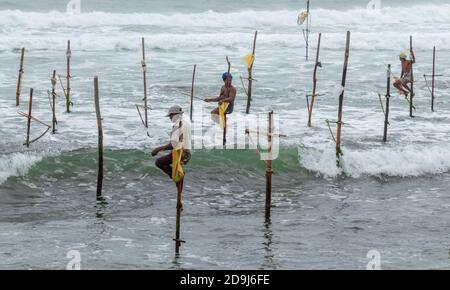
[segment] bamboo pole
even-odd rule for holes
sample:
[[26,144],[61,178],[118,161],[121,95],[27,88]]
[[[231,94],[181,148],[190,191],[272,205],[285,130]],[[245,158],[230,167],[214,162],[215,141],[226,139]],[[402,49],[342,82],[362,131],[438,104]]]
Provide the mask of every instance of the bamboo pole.
[[310,24],[310,2],[311,1],[307,0],[307,22],[306,27],[307,25],[305,38],[306,46],[306,61],[308,61],[309,55],[309,42]]
[[265,209],[265,222],[270,224],[271,208],[272,185],[272,177],[273,173],[272,166],[272,154],[273,122],[273,112],[272,110],[269,114],[268,138],[268,142],[269,148],[268,147],[269,154],[269,160],[266,161],[266,174],[265,172],[266,180],[266,188]]
[[147,129],[148,127],[148,103],[147,84],[147,68],[146,64],[145,45],[145,40],[143,36],[142,39],[142,61],[143,75],[144,95],[144,100],[144,124]]
[[[255,64],[252,62],[248,69],[248,82],[247,99],[246,114],[249,114],[250,112],[251,103],[252,97],[252,92],[253,76],[252,78],[253,72],[252,73],[253,68],[253,64]],[[257,37],[258,31],[255,31],[253,45],[252,54],[253,58],[255,56],[256,44]]]
[[434,45],[433,50],[433,61],[432,78],[432,82],[431,99],[431,108],[432,112],[434,112],[434,108],[435,92],[435,70],[436,52],[436,48]]
[[195,80],[196,68],[196,63],[194,66],[192,78],[191,92],[190,109],[190,121],[193,122],[193,111],[194,93]]
[[225,148],[227,141],[227,114],[225,111],[224,116],[224,120],[223,137],[223,145]]
[[179,254],[179,250],[181,246],[181,242],[182,243],[186,242],[180,239],[181,218],[181,213],[183,205],[182,204],[183,181],[180,182],[176,184],[177,188],[177,196],[176,217],[176,232],[174,242],[175,240],[175,250],[176,254]]
[[[410,117],[412,118],[414,117],[413,112],[414,107],[413,102],[414,96],[414,77],[413,68],[413,64],[411,64],[411,87],[410,102]],[[410,36],[410,52],[413,48],[413,36]]]
[[32,104],[33,92],[33,88],[30,89],[29,105],[29,109],[27,119],[27,129],[26,146],[29,147],[30,145],[30,133],[31,129],[32,111]]
[[16,106],[19,106],[20,102],[20,97],[22,81],[22,78],[24,71],[23,67],[24,59],[25,48],[22,48],[21,50],[20,65],[18,77],[18,79],[16,91]]
[[387,80],[387,90],[385,98],[386,98],[385,113],[384,132],[383,138],[383,142],[387,142],[387,137],[389,121],[389,113],[390,107],[389,109],[390,103],[389,105],[390,100],[390,96],[391,76],[391,64],[388,65]]
[[56,82],[57,84],[56,75],[56,70],[53,70],[53,73],[51,81],[52,89],[51,95],[52,97],[52,134],[55,134],[56,132],[57,119],[56,118]]
[[97,200],[100,200],[102,196],[103,174],[104,171],[103,166],[104,157],[103,159],[103,136],[102,119],[100,109],[99,93],[98,78],[99,77],[95,76],[94,81],[94,90],[95,106],[97,122],[98,130],[98,166],[97,187],[97,191],[96,196]]
[[[227,115],[225,112],[224,117],[224,121],[223,138],[223,144],[224,148],[226,146],[227,138],[226,134],[227,132]],[[231,69],[231,64],[229,60],[229,58],[227,55],[226,59],[228,67],[228,68],[227,72],[230,73]]]
[[71,102],[70,98],[71,90],[71,77],[70,73],[71,53],[71,49],[70,40],[68,40],[67,45],[66,58],[67,56],[67,65],[66,69],[67,73],[66,79],[67,83],[66,88],[66,109],[67,113],[70,113],[70,108]]
[[342,155],[341,144],[341,131],[342,125],[343,105],[344,97],[346,81],[348,62],[349,57],[350,39],[350,31],[347,32],[346,41],[345,55],[343,71],[342,80],[341,87],[342,85],[342,91],[339,97],[339,102],[338,117],[337,128],[336,147],[336,151],[337,165],[340,166],[340,159],[343,154]]
[[311,98],[311,102],[309,107],[308,110],[308,127],[311,127],[312,125],[312,113],[313,107],[315,100],[316,95],[317,79],[317,71],[320,64],[319,59],[320,50],[321,40],[321,32],[320,34],[319,32],[317,49],[315,66],[313,76],[313,90]]

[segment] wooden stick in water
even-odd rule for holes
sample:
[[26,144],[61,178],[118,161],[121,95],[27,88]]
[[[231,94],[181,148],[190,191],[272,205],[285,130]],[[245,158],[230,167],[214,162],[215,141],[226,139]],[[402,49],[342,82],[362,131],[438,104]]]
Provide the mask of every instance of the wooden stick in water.
[[231,64],[229,60],[229,58],[230,57],[226,56],[226,60],[228,65],[228,73],[230,73],[231,69]]
[[193,122],[193,110],[194,92],[195,79],[196,69],[196,65],[194,65],[193,73],[192,77],[191,92],[190,112],[190,121]]
[[[253,71],[253,60],[249,68],[248,69],[248,80],[247,99],[246,114],[249,114],[250,112],[251,103],[252,97],[252,88],[253,80],[252,73],[253,75],[252,69]],[[254,39],[253,44],[252,55],[254,59],[256,47],[256,43],[258,31],[255,31]]]
[[343,71],[342,80],[341,87],[342,85],[342,91],[339,97],[338,121],[337,123],[336,146],[336,153],[337,165],[340,166],[340,159],[343,154],[342,155],[341,144],[341,131],[342,125],[343,105],[344,97],[346,81],[348,62],[349,57],[350,39],[350,31],[347,32],[346,41],[345,55]]
[[51,81],[52,89],[51,95],[52,99],[52,134],[55,134],[56,132],[57,119],[56,118],[56,82],[57,84],[56,75],[56,70],[54,70],[53,73]]
[[99,93],[98,78],[99,77],[95,76],[94,81],[94,90],[95,106],[97,122],[98,130],[98,166],[97,187],[97,191],[96,196],[97,200],[101,200],[102,194],[103,176],[104,172],[103,163],[104,159],[103,154],[103,136],[102,119],[100,109]]
[[144,125],[147,129],[148,127],[148,103],[147,84],[147,68],[146,64],[145,45],[145,40],[142,36],[142,61],[143,75],[144,95],[144,121]]
[[66,79],[67,83],[66,88],[66,109],[67,113],[70,113],[70,109],[71,101],[70,97],[71,91],[71,78],[70,71],[71,55],[71,51],[70,40],[68,40],[67,45],[66,58],[67,56],[67,65],[66,69],[67,73]]
[[387,78],[387,90],[385,98],[386,98],[385,113],[384,132],[383,138],[383,142],[387,142],[387,137],[389,122],[389,108],[390,96],[391,76],[391,64],[388,65]]
[[266,161],[266,174],[265,172],[266,180],[266,187],[265,210],[265,222],[270,224],[271,208],[272,185],[272,177],[273,173],[272,166],[272,142],[273,134],[272,136],[273,130],[273,112],[272,110],[269,114],[268,138],[269,152],[269,160]]
[[29,109],[27,119],[27,129],[26,146],[29,147],[30,145],[30,133],[31,129],[32,111],[32,104],[33,92],[33,88],[30,89],[29,105]]
[[25,48],[22,48],[21,50],[20,65],[18,77],[18,79],[16,91],[16,106],[19,106],[20,102],[21,87],[22,83],[22,78],[24,71],[23,67],[24,59]]
[[311,127],[312,125],[312,113],[313,107],[315,100],[316,95],[317,79],[317,71],[320,64],[319,59],[320,48],[321,42],[321,33],[319,33],[318,40],[317,50],[316,57],[316,61],[313,76],[313,90],[311,98],[311,102],[308,109],[308,127]]
[[[414,107],[413,102],[414,96],[415,98],[414,91],[414,77],[413,68],[413,64],[411,64],[411,86],[410,103],[409,101],[410,107],[410,117],[412,118],[414,117],[413,112]],[[413,48],[413,38],[414,37],[410,36],[410,50],[414,49]]]
[[310,2],[311,1],[307,0],[307,16],[306,23],[307,21],[306,27],[307,25],[305,38],[306,46],[306,61],[308,61],[309,55],[309,43],[310,23]]
[[224,150],[227,142],[227,113],[225,112],[224,116],[224,120],[223,137],[223,142]]
[[183,205],[182,204],[183,180],[182,182],[177,183],[177,196],[176,217],[176,235],[174,240],[175,242],[175,253],[179,255],[179,250],[181,246],[181,242],[182,243],[186,242],[180,239],[181,219],[181,213]]
[[436,48],[434,45],[433,50],[433,60],[432,77],[432,83],[431,100],[432,98],[431,104],[431,108],[432,112],[434,112],[434,108],[435,92],[435,70],[436,52]]

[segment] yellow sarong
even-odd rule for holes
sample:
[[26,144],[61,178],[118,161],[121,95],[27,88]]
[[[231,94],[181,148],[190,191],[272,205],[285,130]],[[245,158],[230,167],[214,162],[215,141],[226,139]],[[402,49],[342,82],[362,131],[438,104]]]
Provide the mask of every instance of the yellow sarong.
[[242,59],[245,64],[248,70],[253,64],[255,59],[255,55],[254,55],[250,53],[251,54],[248,54],[242,57]]
[[219,109],[220,125],[222,129],[225,128],[226,125],[225,120],[225,115],[227,110],[229,106],[229,103],[227,102],[225,102],[220,105],[219,104]]
[[183,180],[184,176],[184,171],[181,162],[183,154],[183,147],[178,147],[180,148],[174,148],[172,151],[172,180],[176,183],[180,182]]

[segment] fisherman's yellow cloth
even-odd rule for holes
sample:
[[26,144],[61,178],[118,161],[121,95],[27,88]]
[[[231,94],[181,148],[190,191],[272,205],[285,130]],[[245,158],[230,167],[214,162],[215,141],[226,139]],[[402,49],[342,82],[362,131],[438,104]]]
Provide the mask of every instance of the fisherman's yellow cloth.
[[181,160],[182,160],[183,154],[183,147],[178,147],[180,148],[174,148],[172,151],[172,180],[176,183],[177,183],[183,180],[184,176],[184,172]]
[[242,61],[244,62],[248,69],[249,68],[253,65],[255,59],[255,55],[251,54],[248,54],[242,57]]
[[225,128],[226,124],[225,123],[225,115],[227,110],[229,106],[229,103],[227,102],[223,102],[220,106],[219,104],[219,109],[220,125],[222,129]]

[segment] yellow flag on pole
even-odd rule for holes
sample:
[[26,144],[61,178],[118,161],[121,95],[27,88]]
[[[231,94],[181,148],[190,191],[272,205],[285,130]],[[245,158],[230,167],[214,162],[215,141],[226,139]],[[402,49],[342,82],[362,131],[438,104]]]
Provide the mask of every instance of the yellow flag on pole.
[[255,58],[255,57],[252,53],[248,54],[242,57],[242,60],[245,64],[247,68],[249,68],[253,65]]

